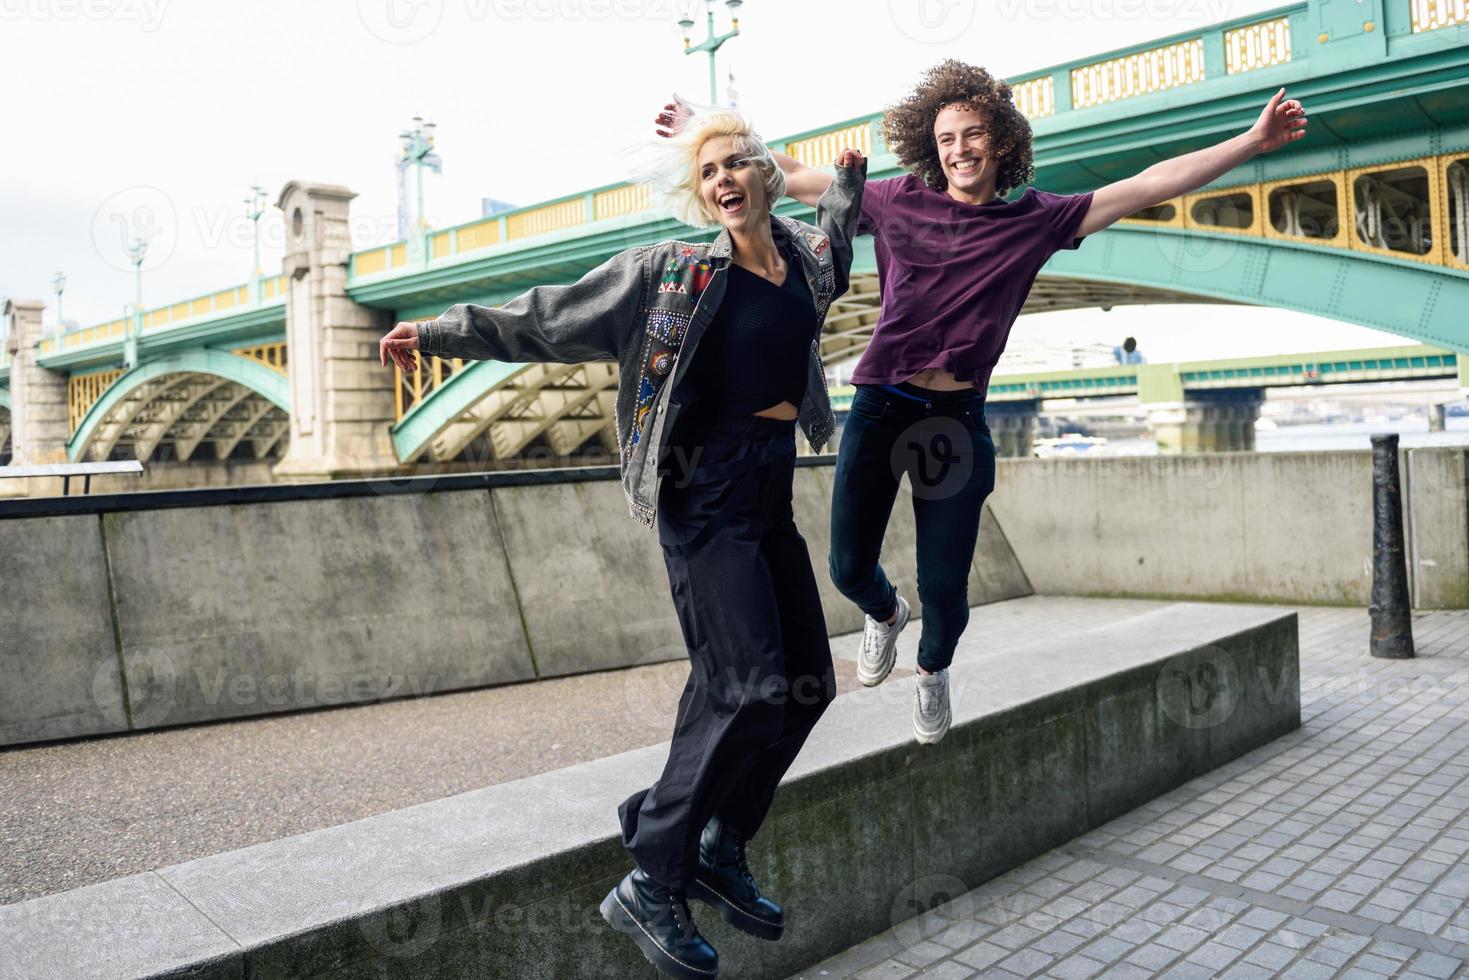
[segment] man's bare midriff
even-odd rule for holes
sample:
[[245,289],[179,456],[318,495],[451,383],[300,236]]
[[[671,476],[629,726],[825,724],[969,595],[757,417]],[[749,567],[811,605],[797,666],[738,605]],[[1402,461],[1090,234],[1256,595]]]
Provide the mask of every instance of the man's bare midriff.
[[972,388],[976,387],[972,382],[959,380],[949,371],[938,368],[925,369],[906,379],[907,383],[920,387],[935,390],[952,391]]

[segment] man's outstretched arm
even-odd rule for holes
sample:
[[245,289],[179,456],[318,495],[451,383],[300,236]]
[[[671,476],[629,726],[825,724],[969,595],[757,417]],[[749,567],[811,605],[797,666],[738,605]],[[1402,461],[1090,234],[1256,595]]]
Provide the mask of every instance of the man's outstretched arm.
[[1283,87],[1268,102],[1257,121],[1249,131],[1210,147],[1160,162],[1132,177],[1109,184],[1096,191],[1088,211],[1077,233],[1079,238],[1104,229],[1123,217],[1200,188],[1261,153],[1269,152],[1305,136],[1306,112],[1300,101],[1284,99],[1285,91]]

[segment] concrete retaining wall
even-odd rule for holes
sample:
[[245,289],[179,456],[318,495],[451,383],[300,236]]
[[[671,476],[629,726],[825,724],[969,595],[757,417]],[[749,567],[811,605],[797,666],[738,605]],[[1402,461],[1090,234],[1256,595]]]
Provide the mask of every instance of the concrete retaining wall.
[[[1370,451],[1276,454],[1225,454],[1061,460],[1001,460],[997,491],[989,501],[1034,589],[1039,593],[1367,605],[1371,598],[1372,491]],[[1421,608],[1469,607],[1469,496],[1465,492],[1466,449],[1426,448],[1403,452],[1401,465],[1410,577],[1415,605]]]
[[[604,470],[413,479],[345,484],[13,502],[7,508],[94,508],[94,512],[0,519],[0,555],[5,556],[0,612],[12,626],[0,634],[0,745],[145,729],[432,693],[685,658],[656,535],[628,518],[620,485]],[[831,471],[830,461],[797,468],[795,511],[806,535],[832,632],[859,630],[862,614],[831,587],[826,569]],[[969,594],[975,605],[1031,593],[994,517],[986,515]],[[916,607],[912,509],[899,500],[884,559]]]
[[[938,747],[917,746],[908,727],[911,677],[838,699],[784,780],[770,816],[752,844],[752,868],[768,892],[786,904],[789,925],[781,943],[765,943],[735,932],[700,905],[695,915],[721,956],[721,976],[735,980],[786,976],[968,890],[1190,779],[1300,726],[1297,617],[1274,609],[1182,604],[993,654],[1027,669],[986,671],[984,682],[953,686],[953,730]],[[630,866],[617,830],[616,803],[659,776],[667,743],[325,829],[1,908],[0,980],[295,977],[330,979],[480,977],[493,980],[656,977],[631,942],[607,929],[597,914],[598,901]],[[919,942],[921,928],[898,928],[899,941]]]
[[[0,504],[0,510],[45,515],[0,520],[0,550],[8,574],[0,585],[0,611],[15,628],[0,633],[0,746],[411,695],[678,659],[685,656],[655,535],[628,519],[614,470],[602,468],[321,485]],[[1370,597],[1371,488],[1370,453],[1302,453],[1002,461],[970,578],[971,604],[1041,593],[1367,605]],[[1405,451],[1402,464],[1410,582],[1418,608],[1469,608],[1469,452],[1461,448]],[[809,547],[831,633],[860,629],[862,614],[835,591],[826,572],[833,468],[828,460],[797,468],[794,510]],[[918,613],[913,516],[905,485],[893,512],[882,560]]]

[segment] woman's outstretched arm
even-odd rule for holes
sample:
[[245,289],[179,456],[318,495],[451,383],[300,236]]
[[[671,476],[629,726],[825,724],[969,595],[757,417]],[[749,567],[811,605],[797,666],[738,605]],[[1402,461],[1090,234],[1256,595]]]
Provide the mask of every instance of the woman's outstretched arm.
[[590,271],[574,284],[537,286],[499,308],[457,303],[432,321],[400,322],[380,340],[380,362],[386,367],[389,357],[405,370],[414,370],[416,351],[425,355],[535,363],[578,363],[616,358],[634,327],[645,281],[645,249],[635,248],[619,254]]

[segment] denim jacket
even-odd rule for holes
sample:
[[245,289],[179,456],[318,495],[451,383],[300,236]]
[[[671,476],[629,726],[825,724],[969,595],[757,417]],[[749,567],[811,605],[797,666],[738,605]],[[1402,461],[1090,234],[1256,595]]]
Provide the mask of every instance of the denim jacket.
[[[660,479],[661,450],[682,406],[670,397],[723,297],[732,256],[732,237],[723,229],[711,244],[664,241],[625,250],[593,269],[574,284],[537,286],[499,309],[459,303],[431,321],[417,324],[421,355],[536,363],[578,363],[610,359],[619,362],[619,386],[615,410],[622,482],[632,516],[650,527],[654,522]],[[838,169],[833,183],[817,203],[816,226],[781,216],[771,217],[795,244],[820,323],[833,300],[847,291],[866,165]],[[835,427],[817,341],[811,345],[807,390],[797,416],[813,449],[823,448]]]

